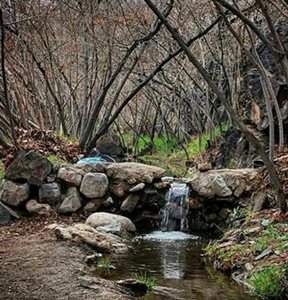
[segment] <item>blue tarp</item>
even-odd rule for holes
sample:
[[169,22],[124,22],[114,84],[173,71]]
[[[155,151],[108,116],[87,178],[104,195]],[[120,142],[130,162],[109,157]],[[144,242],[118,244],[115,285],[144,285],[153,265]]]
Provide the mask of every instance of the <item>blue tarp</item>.
[[77,163],[77,164],[84,163],[84,164],[87,163],[94,163],[105,162],[105,161],[102,157],[98,156],[94,157],[88,157],[80,159]]

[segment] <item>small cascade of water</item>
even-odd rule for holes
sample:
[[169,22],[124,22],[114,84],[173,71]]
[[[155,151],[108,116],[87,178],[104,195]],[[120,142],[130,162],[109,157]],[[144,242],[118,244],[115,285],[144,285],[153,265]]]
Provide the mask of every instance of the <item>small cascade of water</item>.
[[189,186],[185,183],[181,183],[173,182],[170,188],[165,197],[166,203],[164,208],[161,213],[162,213],[161,230],[164,231],[180,231],[184,232],[189,230],[187,217],[189,210],[188,200],[189,192]]

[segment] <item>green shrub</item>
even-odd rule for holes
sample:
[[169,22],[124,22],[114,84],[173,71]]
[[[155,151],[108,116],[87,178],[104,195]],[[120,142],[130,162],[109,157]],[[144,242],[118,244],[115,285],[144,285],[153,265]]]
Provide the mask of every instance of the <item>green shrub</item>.
[[135,279],[144,284],[145,284],[150,292],[154,290],[157,284],[157,280],[153,277],[149,276],[146,271],[145,272],[141,272],[135,275]]
[[255,272],[248,280],[248,282],[252,287],[253,291],[257,296],[270,299],[277,298],[281,298],[283,291],[284,268],[278,265],[268,266],[264,267],[260,270]]

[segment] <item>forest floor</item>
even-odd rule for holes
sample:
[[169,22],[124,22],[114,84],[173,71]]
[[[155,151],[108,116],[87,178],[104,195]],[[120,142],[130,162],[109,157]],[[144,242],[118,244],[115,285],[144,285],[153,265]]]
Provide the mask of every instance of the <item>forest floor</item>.
[[[66,242],[57,240],[45,227],[50,224],[56,221],[52,218],[25,218],[6,226],[1,226],[0,237],[0,299],[18,299],[25,300],[40,299],[44,300],[65,299],[90,299],[106,300],[109,299],[131,299],[128,293],[112,281],[108,281],[94,275],[84,262],[86,256],[88,251]],[[62,219],[65,223],[70,223],[76,221],[71,218]]]

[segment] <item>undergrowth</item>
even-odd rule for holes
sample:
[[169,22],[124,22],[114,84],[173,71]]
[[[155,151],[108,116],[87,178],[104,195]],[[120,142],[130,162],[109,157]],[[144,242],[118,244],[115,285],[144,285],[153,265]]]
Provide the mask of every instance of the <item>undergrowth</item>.
[[1,159],[0,161],[0,188],[2,187],[4,180],[5,171],[3,162],[2,161]]

